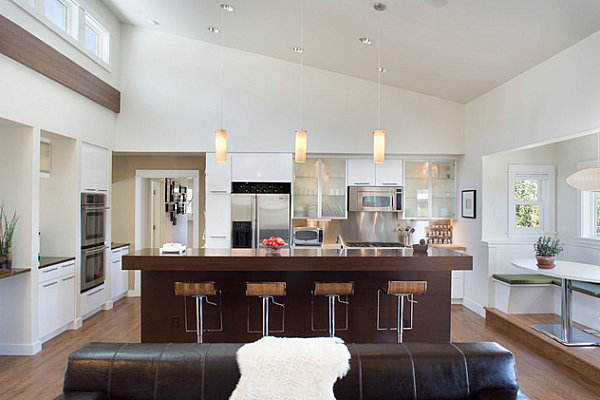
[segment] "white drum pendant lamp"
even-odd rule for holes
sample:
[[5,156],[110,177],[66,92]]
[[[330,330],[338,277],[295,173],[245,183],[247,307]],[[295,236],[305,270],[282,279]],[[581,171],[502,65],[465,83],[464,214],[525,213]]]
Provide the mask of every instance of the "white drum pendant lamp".
[[[379,129],[380,125],[380,113],[381,91],[381,72],[383,72],[383,68],[381,64],[380,49],[380,44],[381,40],[380,35],[380,18],[378,15],[377,50],[377,59],[378,67],[377,65],[378,81],[377,86],[378,90],[377,97],[377,128],[373,133],[373,162],[376,164],[384,163],[385,159],[385,130]],[[378,12],[383,12],[386,8],[385,4],[381,3],[375,3],[373,8]]]
[[215,136],[215,142],[216,162],[221,163],[226,163],[226,129],[217,129]]
[[307,133],[307,131],[303,129],[299,129],[301,130],[296,130],[295,145],[295,163],[304,163],[306,160]]
[[593,168],[589,168],[578,171],[569,176],[566,181],[568,184],[577,189],[584,191],[596,192],[600,192],[600,132],[598,135],[598,162],[597,166]]

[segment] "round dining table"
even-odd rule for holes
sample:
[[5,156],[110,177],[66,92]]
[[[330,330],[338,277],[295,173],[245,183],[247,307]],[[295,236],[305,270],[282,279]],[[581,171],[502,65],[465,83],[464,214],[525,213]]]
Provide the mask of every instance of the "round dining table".
[[556,324],[534,325],[531,327],[543,333],[550,337],[567,346],[600,346],[600,338],[587,333],[582,330],[572,326],[572,280],[600,283],[600,265],[595,265],[559,260],[555,261],[555,267],[551,269],[544,269],[538,268],[536,259],[516,259],[511,262],[514,266],[548,276],[561,279],[561,325]]

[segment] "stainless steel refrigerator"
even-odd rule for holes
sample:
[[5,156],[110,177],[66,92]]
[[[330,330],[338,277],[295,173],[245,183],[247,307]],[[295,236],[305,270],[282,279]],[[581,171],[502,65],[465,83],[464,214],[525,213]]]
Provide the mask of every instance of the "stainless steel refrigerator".
[[232,236],[232,248],[258,248],[264,239],[272,237],[281,237],[289,246],[291,233],[290,193],[291,187],[290,183],[253,183],[233,182],[232,187],[231,204]]

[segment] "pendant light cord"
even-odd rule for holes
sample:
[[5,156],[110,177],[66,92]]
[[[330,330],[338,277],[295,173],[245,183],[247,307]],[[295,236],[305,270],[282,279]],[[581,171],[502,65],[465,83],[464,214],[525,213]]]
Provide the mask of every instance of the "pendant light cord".
[[225,10],[222,6],[221,11],[221,38],[220,61],[220,128],[223,129],[223,75],[224,57],[223,53],[224,45],[224,16]]
[[381,11],[378,10],[377,35],[377,60],[378,82],[377,105],[377,129],[380,129],[380,111],[381,89],[381,67],[380,44],[380,17]]
[[304,129],[303,124],[303,54],[304,50],[303,43],[303,26],[304,12],[303,1],[301,1],[300,29],[300,87],[300,129]]

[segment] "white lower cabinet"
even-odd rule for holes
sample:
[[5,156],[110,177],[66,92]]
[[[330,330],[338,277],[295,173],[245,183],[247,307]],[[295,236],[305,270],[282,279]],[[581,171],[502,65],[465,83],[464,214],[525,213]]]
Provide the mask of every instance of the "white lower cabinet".
[[70,261],[55,266],[51,266],[40,270],[40,281],[38,287],[38,337],[43,341],[50,339],[68,328],[69,324],[74,320],[75,314],[75,293],[74,270],[74,262]]
[[93,311],[100,308],[105,302],[106,296],[105,283],[102,284],[87,291],[80,294],[80,313],[83,318],[85,318]]
[[205,248],[229,248],[231,245],[230,235],[231,227],[231,195],[217,194],[218,195],[207,194],[205,205]]
[[110,291],[111,299],[115,301],[123,297],[127,292],[129,288],[129,271],[122,271],[122,256],[129,253],[129,247],[121,247],[123,248],[113,249],[112,253],[110,275]]

